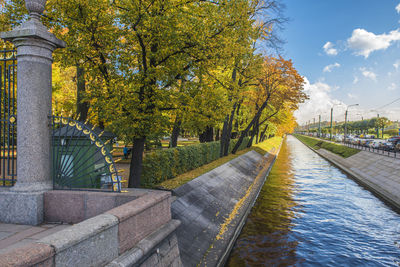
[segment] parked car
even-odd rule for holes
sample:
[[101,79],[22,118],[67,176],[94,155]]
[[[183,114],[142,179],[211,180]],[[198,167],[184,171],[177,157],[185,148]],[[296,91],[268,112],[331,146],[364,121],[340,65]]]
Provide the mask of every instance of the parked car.
[[395,147],[393,143],[391,142],[386,141],[386,143],[385,141],[382,145],[382,149],[384,149],[386,151],[393,151]]
[[392,149],[396,151],[400,151],[400,136],[396,136],[389,138],[388,141],[389,142],[393,145],[393,148]]
[[390,138],[389,137],[388,142],[396,143],[400,141],[400,136],[394,136]]
[[365,146],[363,147],[368,147],[369,146],[369,142],[370,143],[374,140],[370,139],[362,139],[360,143],[360,145]]
[[333,136],[334,141],[340,142],[343,141],[343,136],[339,135],[334,135],[336,136]]
[[385,140],[381,140],[379,139],[377,140],[372,140],[374,141],[370,142],[369,146],[372,148],[373,148],[377,149],[382,147],[384,142],[385,142]]

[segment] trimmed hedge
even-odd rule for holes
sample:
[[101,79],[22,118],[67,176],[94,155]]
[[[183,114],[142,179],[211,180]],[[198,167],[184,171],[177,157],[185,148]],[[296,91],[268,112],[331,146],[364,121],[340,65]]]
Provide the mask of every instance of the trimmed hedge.
[[[214,141],[216,142],[203,143],[187,146],[166,149],[153,152],[147,155],[143,160],[143,171],[141,179],[141,185],[145,187],[160,183],[166,180],[171,179],[181,174],[206,164],[219,158],[220,154],[220,141]],[[243,141],[239,148],[239,150],[246,148],[250,138],[246,137]],[[229,147],[229,152],[230,154],[237,141],[238,140],[231,140]]]

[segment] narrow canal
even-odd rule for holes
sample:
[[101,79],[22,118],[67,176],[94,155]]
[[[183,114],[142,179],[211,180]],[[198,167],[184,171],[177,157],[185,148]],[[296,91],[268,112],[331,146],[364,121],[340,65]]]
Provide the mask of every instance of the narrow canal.
[[338,169],[310,150],[294,137],[288,136],[282,147],[279,155],[263,188],[231,253],[230,258],[226,265],[231,267],[244,266],[400,266],[400,216],[388,207],[368,191],[359,186]]

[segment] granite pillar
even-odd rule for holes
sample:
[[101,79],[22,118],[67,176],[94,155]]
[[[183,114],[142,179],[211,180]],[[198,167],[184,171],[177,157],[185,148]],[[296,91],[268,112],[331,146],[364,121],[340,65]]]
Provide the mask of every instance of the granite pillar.
[[[28,201],[31,203],[15,203],[18,209],[12,208],[11,213],[18,212],[18,216],[7,216],[9,219],[13,217],[24,218],[24,222],[16,221],[16,223],[24,223],[35,224],[40,223],[43,211],[43,192],[52,189],[51,168],[51,130],[50,126],[52,79],[52,53],[57,48],[65,47],[65,43],[47,31],[46,27],[40,22],[40,14],[43,12],[46,0],[26,0],[26,6],[30,14],[30,18],[20,26],[11,31],[0,34],[1,38],[14,44],[17,50],[17,177],[17,183],[7,193],[8,197],[20,202]],[[34,212],[36,218],[32,220],[28,218],[32,213],[32,209],[36,209],[40,213]],[[20,216],[25,212],[27,216]]]

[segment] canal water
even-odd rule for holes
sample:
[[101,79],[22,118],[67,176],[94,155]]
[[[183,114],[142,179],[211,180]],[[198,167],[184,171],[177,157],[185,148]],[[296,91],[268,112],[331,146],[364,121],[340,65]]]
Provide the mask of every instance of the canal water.
[[226,266],[234,267],[239,266],[400,266],[400,216],[369,192],[358,185],[338,169],[309,149],[294,137],[288,136],[282,147],[279,155],[267,179],[240,235],[236,242]]

